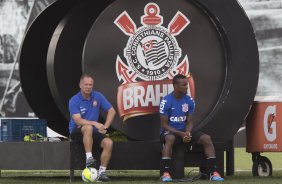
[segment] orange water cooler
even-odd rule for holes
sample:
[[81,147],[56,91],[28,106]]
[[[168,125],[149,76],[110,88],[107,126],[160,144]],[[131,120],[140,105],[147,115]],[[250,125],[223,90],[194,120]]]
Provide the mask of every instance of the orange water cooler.
[[268,176],[272,175],[272,165],[269,159],[264,156],[260,156],[261,152],[281,152],[282,150],[282,97],[276,96],[257,96],[250,112],[247,119],[246,126],[247,145],[246,150],[247,152],[252,153],[253,166],[252,171],[254,176]]

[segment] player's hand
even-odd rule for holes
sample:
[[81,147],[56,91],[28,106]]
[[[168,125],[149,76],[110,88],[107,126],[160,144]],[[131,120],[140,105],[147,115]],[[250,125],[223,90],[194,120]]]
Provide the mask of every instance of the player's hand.
[[106,127],[102,124],[98,122],[95,122],[95,124],[93,124],[98,130],[98,132],[105,134],[107,132],[107,128],[104,128]]
[[106,134],[107,130],[105,128],[104,130],[100,129],[99,130],[98,129],[99,133]]
[[95,126],[98,130],[103,129],[104,125],[98,122],[94,122],[96,123],[92,125]]
[[185,134],[182,138],[183,142],[186,143],[190,142],[192,137],[190,132],[185,132]]
[[103,134],[106,134],[108,129],[107,130],[107,126],[106,128],[104,125],[98,129],[99,132]]

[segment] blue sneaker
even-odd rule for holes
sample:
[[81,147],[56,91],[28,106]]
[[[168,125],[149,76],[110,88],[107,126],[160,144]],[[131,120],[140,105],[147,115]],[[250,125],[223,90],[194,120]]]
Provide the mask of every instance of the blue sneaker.
[[212,172],[214,173],[210,176],[210,180],[213,181],[224,181],[224,180],[220,175],[219,173],[215,171],[216,172]]
[[161,177],[162,182],[171,182],[172,180],[172,179],[169,173],[168,172],[164,172],[162,176]]

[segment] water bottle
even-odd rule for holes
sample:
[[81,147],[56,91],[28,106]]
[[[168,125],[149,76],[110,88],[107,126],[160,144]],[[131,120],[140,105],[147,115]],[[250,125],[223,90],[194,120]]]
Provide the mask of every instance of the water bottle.
[[2,141],[4,142],[8,140],[8,127],[6,122],[3,122],[2,127]]
[[21,134],[23,138],[25,135],[34,134],[34,127],[32,126],[23,126],[22,129],[22,133]]
[[2,137],[2,121],[1,123],[2,120],[0,118],[0,142],[3,142]]

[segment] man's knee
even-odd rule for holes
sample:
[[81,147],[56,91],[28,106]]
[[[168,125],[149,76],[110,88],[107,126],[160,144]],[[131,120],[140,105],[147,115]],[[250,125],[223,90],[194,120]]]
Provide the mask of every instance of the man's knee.
[[105,149],[105,148],[108,149],[112,149],[113,143],[113,141],[109,138],[104,138],[101,144],[101,147]]
[[168,134],[170,135],[166,135],[165,138],[166,143],[168,143],[173,144],[175,140],[175,136],[172,134]]
[[207,145],[212,144],[212,141],[210,135],[206,134],[204,134],[200,137],[199,142],[199,143],[203,145]]
[[83,135],[87,134],[90,135],[88,134],[92,135],[93,130],[93,126],[91,125],[83,125],[81,129]]

